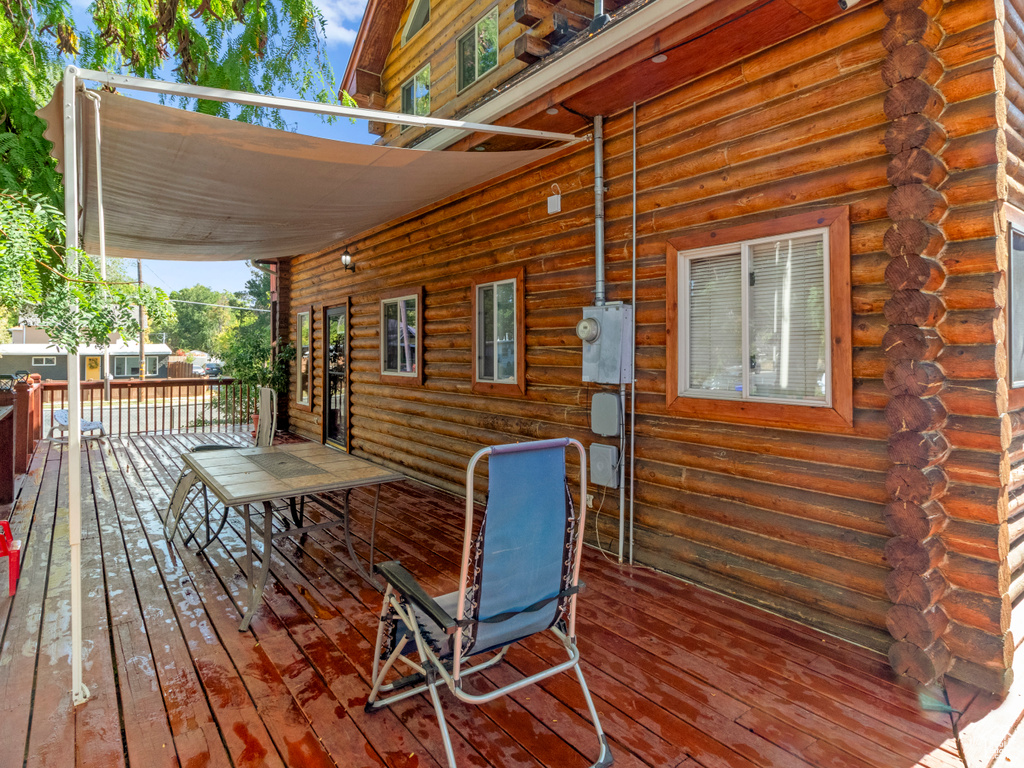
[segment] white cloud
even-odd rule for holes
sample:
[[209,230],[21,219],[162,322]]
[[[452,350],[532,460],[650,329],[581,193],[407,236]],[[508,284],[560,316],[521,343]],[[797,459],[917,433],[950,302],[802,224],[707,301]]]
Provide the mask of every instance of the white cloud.
[[326,36],[328,45],[350,45],[354,42],[366,4],[366,0],[319,0],[317,4],[327,21]]

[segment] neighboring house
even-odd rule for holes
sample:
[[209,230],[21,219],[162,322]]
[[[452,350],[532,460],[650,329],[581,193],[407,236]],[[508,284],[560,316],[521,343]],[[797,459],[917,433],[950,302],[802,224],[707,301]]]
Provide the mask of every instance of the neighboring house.
[[[67,380],[67,354],[47,342],[0,344],[0,374],[11,374],[21,371],[39,374],[43,380]],[[140,378],[139,343],[127,343],[119,340],[109,347],[110,370],[114,379]],[[147,343],[145,350],[146,378],[166,378],[171,350],[165,343]],[[95,346],[82,346],[79,350],[82,381],[103,380],[102,350]]]
[[[591,396],[619,387],[593,383],[575,328],[605,278],[608,302],[630,302],[636,319],[636,392],[623,420],[635,405],[635,559],[887,654],[897,669],[927,683],[943,673],[1001,694],[1010,686],[1024,580],[1024,291],[1024,135],[1024,72],[1020,2],[885,0],[842,11],[834,0],[638,0],[618,8],[596,34],[587,31],[589,2],[370,0],[343,85],[364,106],[559,131],[596,132],[595,117],[603,115],[606,271],[595,275],[595,182],[593,145],[576,145],[534,165],[320,252],[279,262],[277,280],[280,337],[298,347],[293,394],[282,400],[292,431],[328,440],[443,488],[460,489],[467,458],[482,445],[566,434],[599,446],[592,522],[606,543],[618,534],[619,499],[613,487],[618,439],[591,432]],[[522,147],[515,139],[373,124],[385,144],[454,149]],[[340,253],[354,253],[355,272],[342,269]],[[400,316],[414,333],[393,333]]]

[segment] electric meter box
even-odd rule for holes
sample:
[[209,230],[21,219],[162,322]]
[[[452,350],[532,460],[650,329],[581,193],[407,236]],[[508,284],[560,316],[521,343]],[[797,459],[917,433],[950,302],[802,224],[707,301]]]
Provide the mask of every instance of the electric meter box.
[[601,306],[587,307],[583,308],[583,319],[594,319],[599,325],[599,334],[591,341],[583,340],[583,355],[582,378],[584,382],[613,384],[630,383],[633,377],[632,362],[632,346],[633,324],[632,306],[620,303]]

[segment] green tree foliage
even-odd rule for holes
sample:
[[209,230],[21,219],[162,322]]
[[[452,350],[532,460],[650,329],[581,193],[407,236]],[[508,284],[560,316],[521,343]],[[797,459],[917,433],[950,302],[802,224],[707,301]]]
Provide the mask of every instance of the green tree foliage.
[[[271,317],[269,312],[235,312],[238,321],[223,335],[221,342],[221,355],[225,363],[225,374],[233,377],[241,383],[254,386],[270,386],[281,392],[287,387],[288,373],[287,363],[294,357],[294,348],[281,349],[276,356],[272,356],[271,333]],[[260,270],[253,269],[252,275],[245,285],[245,291],[238,293],[245,305],[261,309],[270,309],[270,275]]]
[[[123,308],[134,289],[134,302],[146,304],[151,319],[160,318],[162,291],[98,284],[95,265],[81,257],[82,275],[68,275],[64,241],[63,188],[35,110],[48,100],[65,64],[146,77],[172,76],[185,83],[262,93],[290,90],[302,97],[330,103],[335,97],[334,76],[324,48],[324,17],[309,0],[153,0],[141,4],[132,0],[94,0],[80,24],[66,0],[0,0],[0,192],[3,196],[0,242],[1,275],[0,310],[16,317],[25,313],[39,316],[53,339],[69,344],[104,340],[96,335],[111,326],[129,337],[137,334]],[[286,127],[278,113],[245,106],[232,116],[229,106],[215,101],[187,105],[209,114]],[[71,302],[77,302],[83,322],[70,322]]]
[[215,353],[218,337],[231,325],[234,312],[221,306],[206,306],[211,305],[227,305],[231,295],[215,291],[207,286],[197,285],[171,292],[170,298],[174,304],[174,316],[149,323],[149,336],[153,339],[160,339],[166,333],[166,341],[173,349],[196,350]]

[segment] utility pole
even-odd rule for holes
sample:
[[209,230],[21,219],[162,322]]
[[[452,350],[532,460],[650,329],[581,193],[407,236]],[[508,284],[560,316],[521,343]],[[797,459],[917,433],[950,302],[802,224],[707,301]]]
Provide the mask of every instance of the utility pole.
[[141,259],[137,259],[137,270],[139,290],[139,318],[140,322],[139,343],[139,374],[141,380],[145,380],[146,376],[145,342],[146,328],[146,322],[145,309],[141,299],[141,291],[143,283],[142,278],[142,270]]

